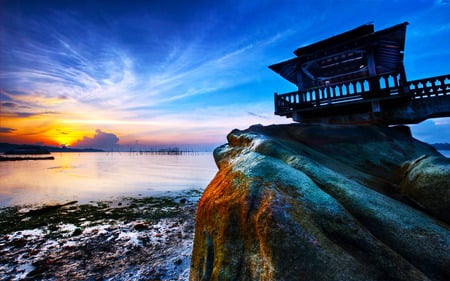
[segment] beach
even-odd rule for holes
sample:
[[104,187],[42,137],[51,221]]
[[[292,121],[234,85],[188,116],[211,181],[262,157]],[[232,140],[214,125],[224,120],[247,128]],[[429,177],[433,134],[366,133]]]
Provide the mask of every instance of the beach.
[[201,191],[192,190],[169,197],[122,198],[112,201],[91,202],[90,204],[79,204],[75,202],[54,206],[29,207],[25,206],[8,207],[0,209],[0,221],[2,228],[0,238],[0,272],[1,280],[155,280],[188,280],[194,231],[195,213]]

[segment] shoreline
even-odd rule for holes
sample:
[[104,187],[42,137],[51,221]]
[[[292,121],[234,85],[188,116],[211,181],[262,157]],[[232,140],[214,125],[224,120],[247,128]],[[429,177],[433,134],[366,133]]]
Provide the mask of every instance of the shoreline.
[[3,226],[0,233],[0,272],[1,280],[37,279],[46,280],[68,279],[75,280],[97,279],[120,280],[128,279],[137,280],[188,280],[193,241],[196,210],[201,191],[193,190],[171,196],[137,198],[125,197],[120,202],[102,201],[91,204],[79,204],[72,202],[56,206],[45,206],[37,209],[24,206],[5,207],[0,209],[0,222]]

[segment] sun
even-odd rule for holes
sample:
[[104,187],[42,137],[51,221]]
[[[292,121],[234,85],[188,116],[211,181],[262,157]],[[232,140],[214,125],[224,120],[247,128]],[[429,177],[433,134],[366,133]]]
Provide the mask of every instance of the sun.
[[57,136],[52,138],[53,142],[61,146],[71,146],[76,143],[76,141],[73,137],[67,136]]
[[61,146],[72,146],[80,139],[80,135],[83,135],[78,132],[70,130],[63,128],[57,128],[53,130],[52,131],[49,137],[52,141],[53,142]]

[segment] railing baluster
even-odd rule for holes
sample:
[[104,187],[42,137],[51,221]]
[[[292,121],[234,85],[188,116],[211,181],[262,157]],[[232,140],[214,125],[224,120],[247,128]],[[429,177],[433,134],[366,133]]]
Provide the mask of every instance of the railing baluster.
[[429,80],[427,80],[424,86],[424,88],[428,97],[431,97],[432,92],[431,91],[431,84]]
[[421,98],[423,98],[423,83],[419,81],[417,84],[417,90],[416,95],[420,97]]
[[438,96],[439,95],[438,86],[436,82],[439,80],[436,79],[434,80],[433,81],[432,90],[434,94],[434,96]]
[[444,83],[445,87],[444,85],[445,90],[444,91],[446,95],[450,95],[450,75],[448,76],[442,79],[444,79]]
[[369,82],[368,80],[364,80],[363,86],[364,84],[363,89],[364,87],[364,92],[369,92],[370,90]]
[[444,94],[445,95],[449,95],[450,93],[450,91],[448,91],[446,90],[448,89],[450,90],[450,86],[449,88],[446,82],[446,79],[448,78],[442,77],[442,90]]
[[317,102],[320,98],[319,92],[318,89],[314,89],[314,100]]
[[423,84],[423,96],[427,98],[429,97],[429,93],[427,84],[428,82],[428,80],[425,80]]
[[416,97],[416,100],[419,96],[419,83],[411,83],[414,87],[414,91],[413,93],[415,99]]
[[450,95],[450,75],[447,75],[419,80],[412,81],[402,84],[401,73],[392,73],[373,77],[374,78],[349,81],[341,83],[325,85],[317,88],[283,94],[275,94],[275,113],[287,113],[297,109],[302,108],[325,106],[330,104],[341,103],[348,101],[353,101],[361,99],[372,98],[370,95],[371,91],[371,81],[376,82],[378,78],[378,84],[381,90],[386,90],[389,95],[406,94],[414,99],[430,98],[439,96]]
[[437,89],[439,95],[441,96],[445,95],[443,85],[444,87],[443,83],[443,79],[441,77],[436,80],[438,83],[439,81],[439,85],[436,86],[438,86]]
[[383,77],[385,85],[384,89],[388,89],[390,88],[389,81],[389,75],[387,75],[383,76]]

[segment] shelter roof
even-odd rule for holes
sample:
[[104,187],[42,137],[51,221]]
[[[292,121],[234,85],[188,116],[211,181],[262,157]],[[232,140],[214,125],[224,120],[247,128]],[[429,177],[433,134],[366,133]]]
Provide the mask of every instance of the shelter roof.
[[373,50],[376,63],[376,70],[377,74],[387,73],[397,71],[403,67],[403,55],[405,40],[407,21],[400,24],[375,32],[373,24],[366,24],[351,30],[297,49],[293,52],[297,57],[269,66],[273,70],[292,83],[297,84],[298,75],[302,71],[311,79],[315,78],[322,79],[329,79],[326,77],[337,80],[342,79],[349,79],[353,76],[360,78],[368,75],[366,70],[367,64],[367,58],[366,54],[369,50]]

